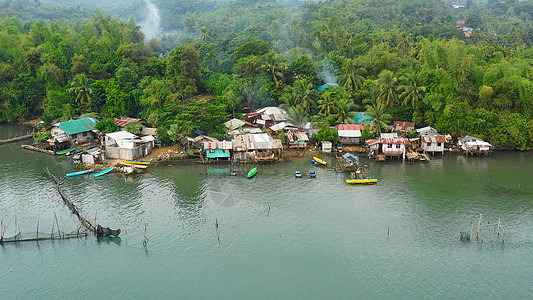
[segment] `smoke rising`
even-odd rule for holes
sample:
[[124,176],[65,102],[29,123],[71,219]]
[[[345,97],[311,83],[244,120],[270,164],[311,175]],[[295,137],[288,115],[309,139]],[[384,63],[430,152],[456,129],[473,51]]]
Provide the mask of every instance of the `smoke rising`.
[[159,11],[155,5],[149,0],[144,0],[146,7],[147,12],[146,16],[143,21],[139,24],[141,29],[145,36],[145,42],[149,42],[151,39],[156,38],[160,36],[161,20],[160,16]]

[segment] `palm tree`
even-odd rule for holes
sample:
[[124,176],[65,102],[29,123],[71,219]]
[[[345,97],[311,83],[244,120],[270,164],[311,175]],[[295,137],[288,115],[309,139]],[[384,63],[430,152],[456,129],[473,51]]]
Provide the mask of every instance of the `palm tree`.
[[409,35],[407,32],[402,32],[399,37],[397,43],[397,48],[401,50],[404,54],[404,59],[407,54],[412,49],[410,36]]
[[319,107],[320,111],[319,112],[326,117],[330,117],[329,116],[334,113],[335,102],[336,102],[332,91],[326,91],[321,95],[321,99],[319,101]]
[[197,30],[201,32],[200,37],[200,39],[204,45],[207,41],[207,40],[211,38],[206,27],[201,27]]
[[232,113],[234,119],[235,117],[235,113],[236,107],[240,105],[242,98],[239,96],[237,96],[232,87],[233,86],[228,86],[223,92],[221,96],[220,95],[221,100],[225,103],[231,108],[232,108]]
[[366,72],[365,68],[358,67],[355,61],[351,59],[346,59],[342,67],[341,72],[339,76],[339,81],[344,88],[349,91],[353,93],[357,92],[362,86],[365,79],[361,74],[365,74]]
[[293,86],[294,93],[295,92],[298,96],[299,100],[299,104],[301,104],[305,109],[309,109],[310,106],[313,102],[312,96],[312,92],[314,89],[313,85],[309,80],[304,78],[305,79],[300,79],[295,82]]
[[85,74],[79,74],[75,76],[73,82],[72,80],[70,91],[76,93],[76,101],[82,111],[86,108],[90,101],[90,97],[92,93],[92,85],[88,78]]
[[297,94],[292,86],[286,86],[282,94],[279,99],[282,103],[280,107],[287,110],[290,108],[296,107],[299,103],[300,98],[299,100],[298,94]]
[[387,124],[391,122],[392,116],[384,112],[385,108],[382,104],[375,104],[367,106],[366,114],[369,115],[369,118],[363,119],[362,122],[371,121],[371,128],[378,136],[382,132],[381,129],[387,130],[388,128]]
[[352,111],[355,107],[355,106],[352,99],[340,99],[336,104],[335,111],[336,109],[336,113],[335,115],[337,119],[337,122],[341,124],[354,124],[355,122],[356,121],[352,118],[356,115],[354,111]]
[[271,51],[263,56],[262,69],[267,72],[276,85],[277,88],[279,88],[280,84],[278,77],[283,77],[284,73],[280,70],[284,70],[287,66],[287,62],[283,59],[281,55],[273,51]]
[[377,82],[379,86],[379,93],[377,97],[377,101],[385,107],[393,107],[396,102],[397,102],[398,98],[397,91],[396,92],[398,80],[392,71],[388,70],[383,70],[379,75]]
[[399,87],[402,92],[399,97],[399,98],[403,100],[403,104],[406,105],[410,103],[412,107],[415,107],[416,103],[420,101],[424,98],[424,94],[426,90],[426,87],[417,85],[419,81],[418,78],[418,74],[413,72],[407,76],[402,79],[406,81],[406,84]]
[[307,120],[307,114],[305,110],[302,106],[297,106],[295,107],[289,108],[287,112],[288,116],[287,121],[299,128],[301,128],[302,124],[306,122]]

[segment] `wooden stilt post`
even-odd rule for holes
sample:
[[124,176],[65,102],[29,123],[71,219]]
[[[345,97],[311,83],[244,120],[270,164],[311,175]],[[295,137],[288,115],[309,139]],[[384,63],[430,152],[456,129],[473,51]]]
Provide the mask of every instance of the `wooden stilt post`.
[[37,224],[36,238],[37,242],[39,238],[39,227],[40,215],[40,211],[39,209]]

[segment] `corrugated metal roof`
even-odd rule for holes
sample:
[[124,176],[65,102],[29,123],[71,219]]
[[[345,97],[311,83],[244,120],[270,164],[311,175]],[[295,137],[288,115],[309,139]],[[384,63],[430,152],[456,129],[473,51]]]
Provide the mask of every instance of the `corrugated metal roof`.
[[392,131],[410,131],[415,129],[415,123],[413,122],[395,121],[394,120],[392,127]]
[[276,131],[284,130],[288,128],[290,128],[294,129],[298,128],[298,127],[294,125],[289,122],[286,122],[284,121],[270,127],[271,130]]
[[446,140],[445,136],[439,135],[436,135],[432,136],[425,136],[421,137],[421,141],[425,143],[445,143],[446,141]]
[[136,139],[137,137],[137,136],[129,132],[125,131],[117,131],[119,132],[115,132],[106,134],[109,138],[111,138],[116,141],[118,141],[128,139]]
[[248,134],[236,136],[232,141],[233,143],[233,149],[237,151],[259,150],[278,149],[282,148],[281,140],[277,139],[274,139],[269,135],[265,133],[259,134]]
[[115,122],[116,125],[120,127],[124,127],[130,123],[133,122],[139,122],[142,120],[139,118],[134,118],[123,116],[124,117],[115,118],[114,122]]
[[341,137],[353,137],[357,138],[361,137],[361,130],[338,130],[338,136]]
[[371,140],[367,140],[364,142],[368,145],[373,145],[379,143],[379,139],[369,139]]
[[393,138],[398,137],[398,134],[396,133],[381,133],[380,136],[380,138]]
[[363,130],[364,126],[360,124],[338,124],[340,125],[336,125],[337,130]]
[[63,122],[55,124],[55,126],[57,126],[67,134],[70,135],[90,131],[95,129],[95,126],[98,122],[99,121],[93,118],[82,118],[84,119],[80,119]]
[[215,142],[218,142],[218,139],[211,137],[203,135],[200,135],[194,138],[195,143],[196,142],[202,142],[200,141],[204,140]]
[[309,139],[306,133],[302,130],[290,130],[287,132],[287,136],[290,142],[301,141],[309,141]]
[[220,141],[218,142],[204,142],[203,144],[203,148],[208,150],[215,149],[231,150],[233,145],[231,141]]
[[409,138],[408,140],[407,138],[400,136],[393,138],[380,138],[379,141],[380,144],[410,144]]

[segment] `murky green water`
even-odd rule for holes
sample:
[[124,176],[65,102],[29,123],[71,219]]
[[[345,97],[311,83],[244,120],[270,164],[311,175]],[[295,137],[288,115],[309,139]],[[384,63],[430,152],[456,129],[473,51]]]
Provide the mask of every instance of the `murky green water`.
[[[499,152],[490,158],[464,158],[451,153],[427,163],[405,164],[400,162],[376,163],[364,161],[380,183],[375,186],[348,186],[344,183],[345,175],[312,166],[307,159],[272,165],[260,165],[257,178],[230,177],[226,166],[162,165],[145,175],[129,178],[115,174],[96,180],[89,176],[65,181],[64,187],[67,193],[87,215],[96,216],[99,223],[125,228],[120,240],[98,240],[93,236],[79,239],[0,246],[0,298],[145,298],[246,299],[444,298],[529,298],[533,293],[533,172],[532,153]],[[20,143],[0,146],[0,216],[6,222],[11,221],[6,236],[13,234],[15,216],[24,237],[34,236],[38,217],[41,231],[50,232],[55,213],[62,228],[75,229],[77,220],[67,209],[43,170],[48,166],[53,173],[62,176],[74,170],[68,159],[20,150]],[[462,243],[458,239],[459,231],[477,223],[480,212],[491,223],[500,218],[508,231],[503,245],[487,231],[483,242]],[[294,170],[305,171],[316,168],[318,179],[294,178]],[[19,128],[0,126],[0,139]],[[142,245],[144,223],[148,223],[148,247]]]

